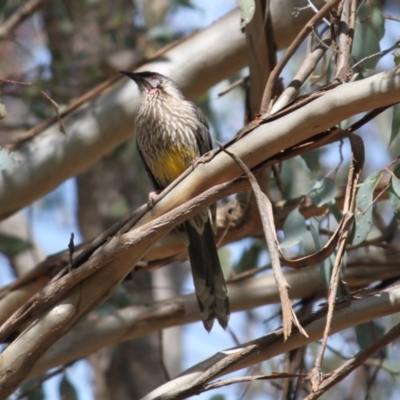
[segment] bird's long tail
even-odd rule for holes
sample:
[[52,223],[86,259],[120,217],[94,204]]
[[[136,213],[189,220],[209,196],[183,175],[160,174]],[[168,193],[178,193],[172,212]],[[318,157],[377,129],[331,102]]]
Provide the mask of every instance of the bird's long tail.
[[218,255],[213,232],[210,220],[207,220],[204,225],[204,231],[200,234],[196,229],[189,221],[185,222],[185,229],[189,238],[189,254],[193,278],[197,299],[201,313],[204,326],[207,331],[211,330],[215,319],[217,319],[220,325],[225,329],[228,323],[230,311],[229,301],[225,282]]

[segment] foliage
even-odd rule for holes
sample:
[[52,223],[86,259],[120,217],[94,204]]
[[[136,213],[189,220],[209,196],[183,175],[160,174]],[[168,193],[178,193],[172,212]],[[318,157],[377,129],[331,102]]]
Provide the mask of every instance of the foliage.
[[[7,315],[1,320],[0,337],[11,343],[1,356],[8,388],[2,390],[24,392],[31,398],[45,398],[44,376],[22,385],[22,381],[46,358],[51,343],[55,355],[65,339],[71,340],[70,351],[48,362],[50,366],[69,364],[76,349],[81,358],[102,347],[133,338],[144,340],[110,350],[108,369],[101,371],[100,362],[91,362],[111,394],[130,382],[125,373],[136,367],[146,377],[135,376],[135,388],[127,388],[128,398],[141,397],[156,386],[171,398],[193,395],[216,388],[215,400],[248,392],[248,398],[315,398],[327,392],[350,397],[354,390],[372,397],[393,395],[399,390],[398,369],[392,367],[399,354],[392,346],[400,335],[399,322],[386,316],[398,313],[397,295],[400,206],[400,164],[399,159],[400,103],[389,83],[375,84],[378,68],[387,70],[384,80],[398,74],[398,54],[384,58],[398,43],[389,43],[388,19],[398,20],[386,2],[320,1],[316,10],[294,10],[305,21],[291,36],[291,44],[276,63],[273,57],[281,38],[276,35],[273,1],[238,1],[237,29],[242,28],[251,62],[248,70],[231,67],[232,76],[206,69],[188,83],[184,79],[189,70],[193,37],[186,31],[193,21],[182,21],[182,15],[203,15],[205,5],[183,0],[145,1],[114,1],[48,2],[31,0],[21,4],[0,1],[0,27],[2,80],[0,111],[0,170],[4,179],[16,187],[25,185],[26,206],[37,200],[28,178],[36,175],[34,157],[45,160],[46,181],[61,173],[64,179],[77,173],[77,221],[84,243],[71,239],[69,249],[37,261],[30,275],[23,275],[1,292],[0,307]],[[118,70],[135,69],[147,64],[176,62],[180,62],[176,76],[185,82],[184,90],[191,95],[196,87],[209,88],[215,74],[229,86],[217,100],[211,91],[196,98],[219,141],[228,137],[225,148],[188,172],[185,189],[174,197],[175,188],[149,212],[145,206],[126,216],[146,200],[148,182],[131,140],[119,144],[110,137],[100,145],[89,133],[76,141],[75,131],[110,122],[118,136],[122,126],[132,126],[133,93],[124,106],[107,115],[104,103],[111,97],[115,103],[125,82],[118,82]],[[162,346],[166,328],[198,320],[196,299],[180,295],[187,292],[182,265],[187,253],[177,234],[169,233],[177,220],[209,198],[194,198],[198,187],[215,201],[221,192],[231,196],[219,203],[217,243],[230,245],[219,251],[225,276],[232,279],[230,287],[232,311],[245,311],[237,319],[234,315],[224,342],[213,335],[199,345],[204,358],[209,356],[208,344],[215,344],[221,352],[192,367],[190,380],[165,382],[164,353],[183,351],[179,338]],[[23,238],[0,230],[0,251],[17,270],[20,257],[35,251],[38,237]],[[8,354],[43,322],[44,330],[39,336],[48,337],[48,343],[31,347],[7,369]],[[45,128],[54,125],[64,132],[68,166],[63,165],[63,151],[44,148],[41,139],[54,137]],[[75,399],[81,397],[74,378],[60,367],[59,397]],[[79,296],[72,318],[60,316],[56,326],[49,328],[43,320]],[[83,171],[76,151],[91,141],[90,170]],[[240,108],[259,103],[259,114],[243,127]],[[242,376],[215,382],[215,378],[238,368],[250,368]],[[348,87],[361,87],[366,107],[359,106],[356,91],[335,98]],[[58,203],[49,195],[42,203],[54,215]],[[227,45],[231,31],[219,20]],[[153,271],[168,265],[163,271],[174,271],[169,278]],[[228,68],[224,56],[218,54],[216,64]],[[254,83],[263,88],[262,98],[256,98]],[[268,49],[256,48],[265,34]],[[345,376],[360,366],[365,374]],[[26,293],[15,307],[13,300],[20,292]],[[264,82],[262,70],[273,71]],[[115,378],[112,365],[121,361]],[[268,304],[267,314],[255,307]],[[294,13],[285,0],[286,14]],[[96,123],[85,118],[87,109]],[[210,41],[209,47],[226,45]],[[223,352],[235,343],[236,349]],[[288,138],[285,130],[295,132]],[[14,172],[26,171],[22,177]]]

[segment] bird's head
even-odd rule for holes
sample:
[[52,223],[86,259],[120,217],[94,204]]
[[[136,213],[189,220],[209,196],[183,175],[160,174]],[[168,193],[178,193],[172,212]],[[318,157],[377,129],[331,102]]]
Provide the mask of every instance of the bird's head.
[[123,74],[135,81],[138,86],[141,93],[148,95],[154,95],[162,93],[169,94],[178,95],[180,98],[182,95],[179,89],[175,83],[170,79],[163,75],[156,72],[147,71],[143,72],[136,73],[127,71],[119,71]]

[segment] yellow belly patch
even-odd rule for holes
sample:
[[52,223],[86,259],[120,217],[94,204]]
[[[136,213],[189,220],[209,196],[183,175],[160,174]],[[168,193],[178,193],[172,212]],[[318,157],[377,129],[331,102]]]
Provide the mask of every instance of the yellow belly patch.
[[161,186],[166,186],[180,176],[186,169],[190,167],[191,163],[199,156],[198,152],[189,148],[181,146],[171,146],[159,153],[157,159],[152,167],[150,167],[154,176]]

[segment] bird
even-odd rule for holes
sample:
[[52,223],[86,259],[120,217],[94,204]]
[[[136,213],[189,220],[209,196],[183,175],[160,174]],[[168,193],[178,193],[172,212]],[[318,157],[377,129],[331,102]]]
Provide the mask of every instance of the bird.
[[[159,73],[150,71],[139,72],[119,71],[135,82],[140,90],[141,100],[135,119],[135,129],[137,149],[143,164],[157,193],[164,189],[194,163],[202,155],[212,150],[213,146],[208,123],[200,108],[194,103],[186,99],[176,83],[171,79]],[[214,236],[216,224],[216,206],[215,204],[177,227],[184,242],[188,246],[188,250],[196,296],[203,324],[206,330],[210,332],[216,319],[224,330],[228,324],[230,312],[228,293],[218,254]]]

